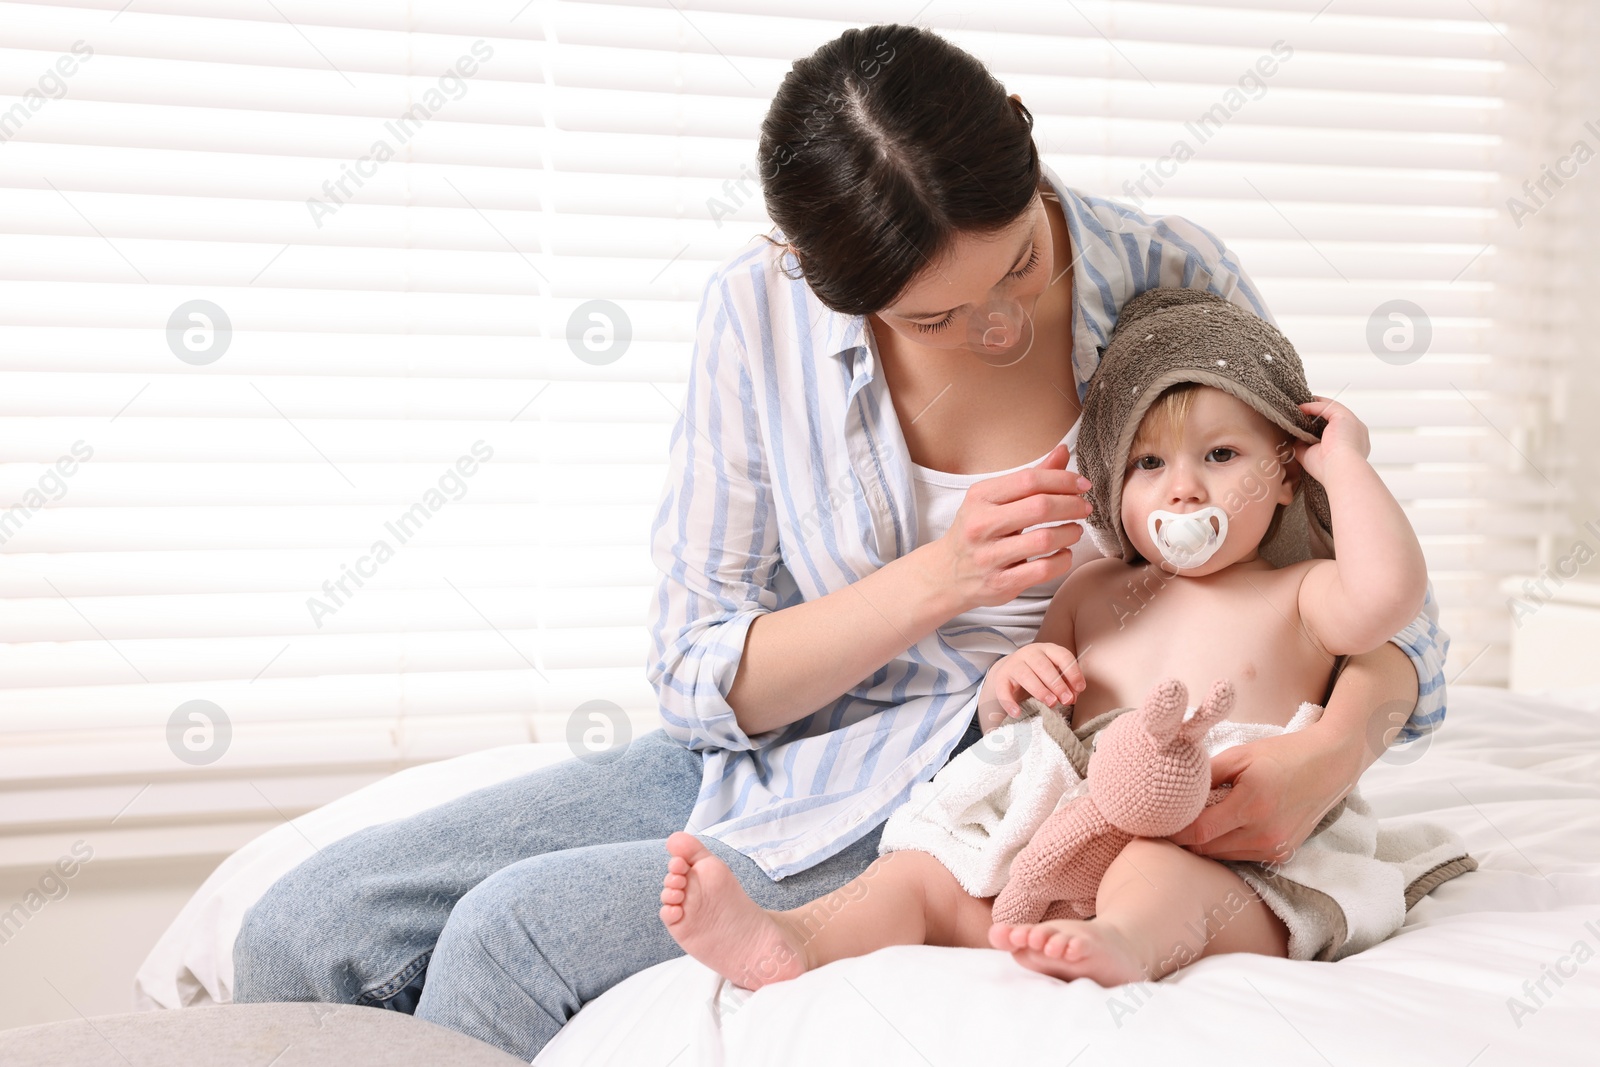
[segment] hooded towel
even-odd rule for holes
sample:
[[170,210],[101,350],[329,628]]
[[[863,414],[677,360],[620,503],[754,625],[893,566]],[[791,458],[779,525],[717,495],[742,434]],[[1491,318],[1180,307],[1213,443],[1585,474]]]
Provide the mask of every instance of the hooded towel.
[[[1327,420],[1302,413],[1296,404],[1313,400],[1298,353],[1278,328],[1221,296],[1190,288],[1153,288],[1138,295],[1123,305],[1113,334],[1087,387],[1077,451],[1078,468],[1094,484],[1087,494],[1094,507],[1087,523],[1100,552],[1133,563],[1142,559],[1124,531],[1120,518],[1122,485],[1134,436],[1147,410],[1168,386],[1189,382],[1220,388],[1246,403],[1294,437],[1310,444],[1318,440]],[[1303,471],[1300,486],[1273,536],[1261,543],[1261,555],[1279,567],[1310,558],[1333,558],[1331,514],[1325,488]]]

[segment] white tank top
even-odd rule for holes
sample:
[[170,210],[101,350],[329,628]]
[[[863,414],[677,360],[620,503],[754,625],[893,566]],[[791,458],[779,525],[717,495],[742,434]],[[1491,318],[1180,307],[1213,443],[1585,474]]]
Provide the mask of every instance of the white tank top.
[[[1066,576],[1028,588],[1006,605],[980,606],[955,617],[940,627],[940,632],[967,649],[989,648],[1004,655],[1034,640],[1048,604]],[[968,488],[974,483],[1032,466],[1046,457],[1042,456],[1007,470],[973,474],[944,473],[912,462],[912,478],[917,510],[919,547],[943,535],[949,528]],[[1100,556],[1087,530],[1072,548],[1074,569],[1086,560]],[[1073,453],[1065,469],[1077,473],[1076,441],[1081,418],[1070,427],[1063,441]],[[1004,636],[1002,640],[983,632],[983,627],[992,627]],[[1024,529],[1066,524],[1060,521],[1038,524]]]

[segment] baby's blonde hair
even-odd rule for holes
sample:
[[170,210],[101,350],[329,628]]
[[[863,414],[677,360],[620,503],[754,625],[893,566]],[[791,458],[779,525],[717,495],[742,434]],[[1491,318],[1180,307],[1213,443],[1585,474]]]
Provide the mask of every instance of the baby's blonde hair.
[[1182,382],[1169,387],[1162,392],[1146,411],[1135,434],[1129,454],[1130,465],[1142,449],[1153,445],[1160,439],[1168,439],[1180,446],[1183,439],[1183,428],[1192,405],[1193,395],[1202,386],[1195,382]]

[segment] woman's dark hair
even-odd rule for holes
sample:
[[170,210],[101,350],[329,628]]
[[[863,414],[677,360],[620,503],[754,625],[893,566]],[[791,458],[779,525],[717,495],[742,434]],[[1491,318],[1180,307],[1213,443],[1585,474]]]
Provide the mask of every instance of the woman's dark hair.
[[1033,117],[975,57],[922,27],[893,24],[849,29],[794,64],[780,85],[761,125],[758,155],[766,211],[796,253],[803,277],[824,304],[841,313],[864,314],[886,308],[960,231],[987,236],[1015,223],[1031,203],[1043,171],[1032,136]]

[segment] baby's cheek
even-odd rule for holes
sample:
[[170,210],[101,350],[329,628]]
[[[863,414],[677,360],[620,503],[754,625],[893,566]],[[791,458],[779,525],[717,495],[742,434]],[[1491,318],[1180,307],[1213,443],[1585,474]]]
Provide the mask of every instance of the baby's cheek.
[[1148,510],[1141,503],[1125,492],[1122,501],[1121,522],[1129,540],[1142,556],[1150,557],[1150,547],[1146,529]]

